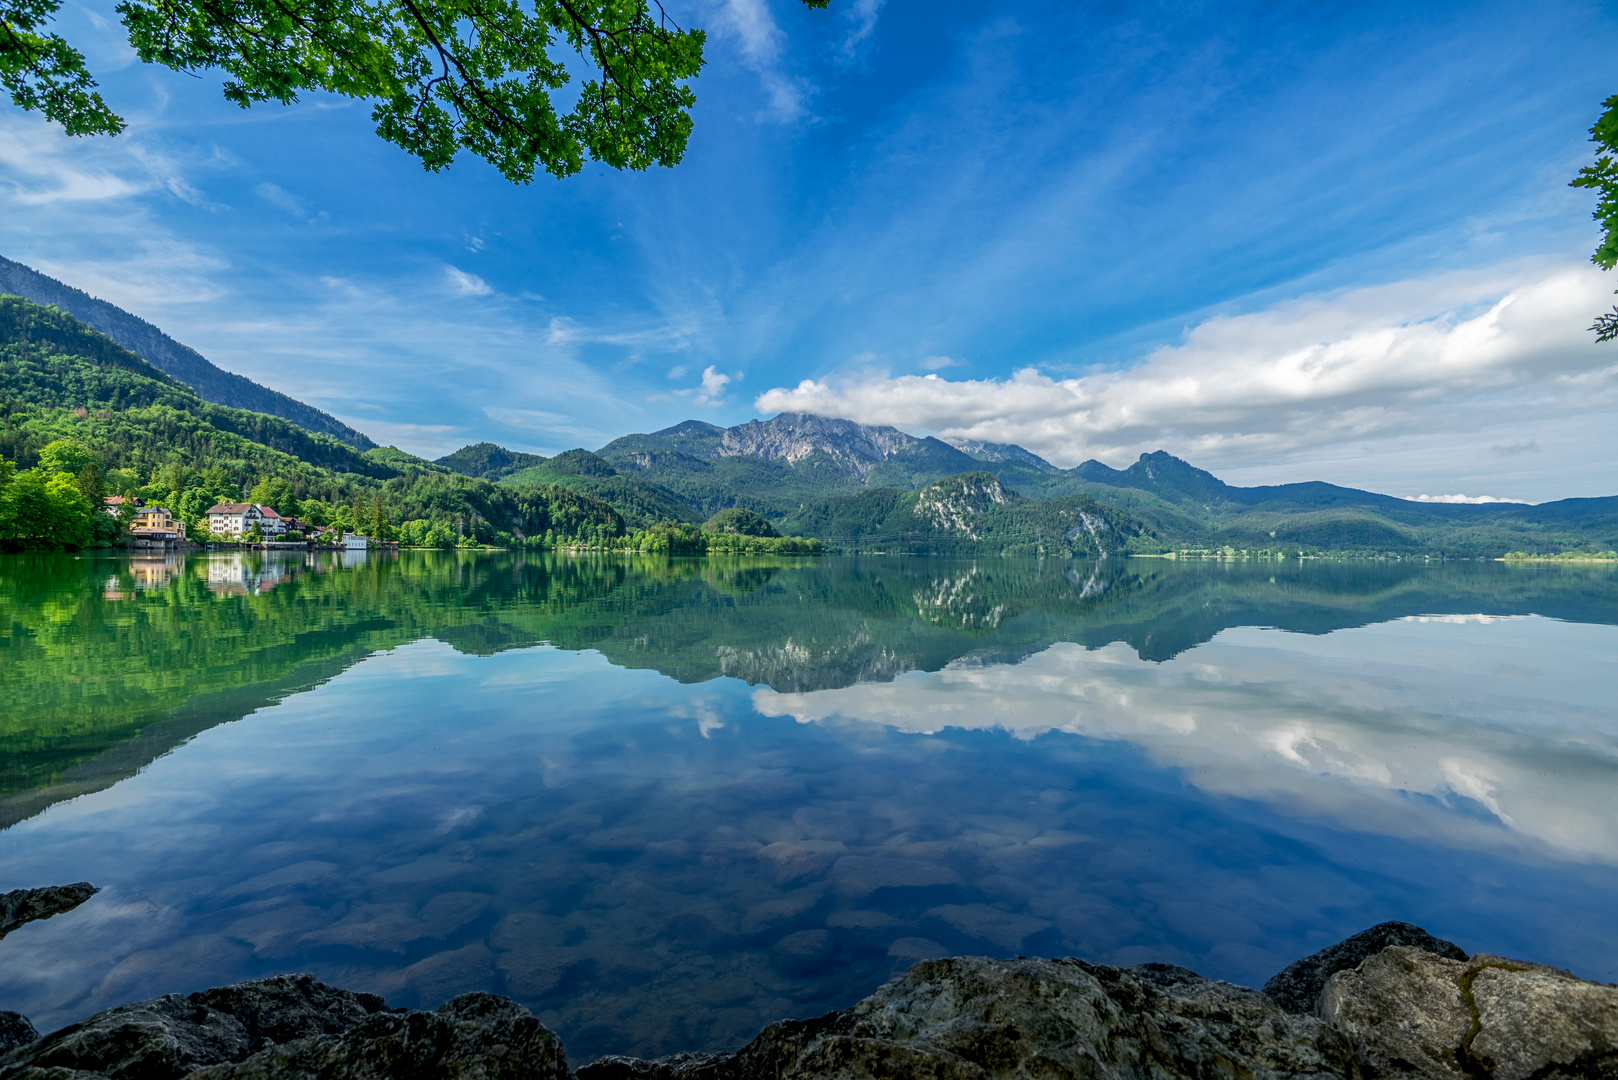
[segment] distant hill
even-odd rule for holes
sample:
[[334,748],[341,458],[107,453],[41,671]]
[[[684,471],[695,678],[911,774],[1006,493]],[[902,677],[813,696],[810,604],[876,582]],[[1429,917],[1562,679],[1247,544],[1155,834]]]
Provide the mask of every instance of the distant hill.
[[190,387],[210,403],[282,417],[309,431],[328,435],[363,452],[377,445],[365,435],[320,410],[236,374],[222,370],[194,350],[178,342],[145,320],[12,260],[0,256],[0,294],[9,293],[43,305],[53,305],[145,359],[156,368]]
[[546,460],[543,456],[509,450],[492,443],[485,442],[466,446],[446,456],[437,459],[432,463],[464,475],[496,481],[514,472],[542,463]]
[[676,521],[692,525],[703,519],[691,506],[663,487],[635,477],[620,475],[606,460],[586,450],[574,449],[549,459],[539,458],[537,463],[505,475],[498,481],[502,486],[521,487],[537,484],[548,484],[589,495],[611,505],[631,528],[643,528],[663,521]]
[[969,456],[979,461],[992,463],[1015,462],[1027,465],[1044,472],[1058,472],[1057,467],[1034,453],[1014,444],[1002,444],[975,440],[949,439],[948,443]]
[[[369,458],[349,445],[276,416],[206,402],[190,388],[59,309],[35,304],[19,297],[0,295],[0,394],[9,402],[51,409],[117,410],[122,422],[120,436],[133,444],[145,440],[141,454],[161,461],[160,449],[190,446],[194,438],[213,442],[214,431],[328,471],[384,479],[400,475],[396,468]],[[182,427],[153,408],[186,415],[210,431],[199,428],[182,435]],[[27,461],[28,446],[0,444],[0,454]],[[282,464],[272,457],[263,457],[258,470],[273,476]],[[231,454],[246,462],[262,456],[243,444]],[[153,423],[166,427],[164,436],[149,429]],[[148,428],[147,435],[136,434],[137,428]],[[84,420],[105,423],[100,416]]]

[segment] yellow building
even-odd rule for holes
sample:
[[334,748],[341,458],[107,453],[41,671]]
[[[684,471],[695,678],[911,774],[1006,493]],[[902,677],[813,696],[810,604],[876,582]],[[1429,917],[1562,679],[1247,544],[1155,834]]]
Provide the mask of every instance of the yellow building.
[[175,518],[168,509],[161,507],[142,507],[137,512],[131,524],[131,532],[138,536],[143,536],[154,539],[165,538],[157,535],[163,533],[173,533],[173,539],[184,540],[186,528],[184,521]]

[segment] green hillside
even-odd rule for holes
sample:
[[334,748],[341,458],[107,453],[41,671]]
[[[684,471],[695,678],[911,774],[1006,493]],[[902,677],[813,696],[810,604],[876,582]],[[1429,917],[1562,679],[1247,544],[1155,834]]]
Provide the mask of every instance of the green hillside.
[[450,471],[473,477],[496,481],[525,468],[542,463],[546,460],[543,456],[509,450],[492,443],[484,442],[463,447],[451,454],[435,459],[433,463]]
[[[317,524],[355,528],[382,539],[394,534],[440,546],[480,543],[511,544],[549,535],[555,541],[623,536],[625,521],[610,506],[586,494],[552,485],[511,488],[456,474],[391,448],[362,452],[275,416],[211,404],[99,333],[59,311],[14,297],[0,295],[0,456],[22,471],[0,489],[0,514],[8,523],[0,538],[5,546],[78,546],[88,541],[84,529],[37,530],[48,477],[37,471],[43,460],[74,460],[72,480],[83,499],[72,512],[90,515],[106,493],[138,495],[186,518],[193,536],[204,533],[205,509],[214,502],[251,498]],[[26,494],[32,510],[14,506]]]
[[536,484],[551,484],[598,498],[614,507],[631,527],[643,528],[664,521],[691,523],[701,521],[703,516],[666,488],[634,477],[621,475],[604,459],[584,449],[575,449],[548,459],[543,459],[506,475],[499,481],[502,485],[515,487]]

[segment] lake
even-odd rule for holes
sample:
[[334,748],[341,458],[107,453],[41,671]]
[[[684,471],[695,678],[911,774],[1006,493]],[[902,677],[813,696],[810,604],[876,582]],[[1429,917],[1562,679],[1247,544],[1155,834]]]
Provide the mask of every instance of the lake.
[[1383,919],[1410,920],[1467,948],[1534,958],[1607,982],[1618,972],[1618,573],[1613,567],[1401,562],[1026,561],[869,558],[699,560],[409,552],[391,556],[0,556],[0,890],[90,879],[104,890],[73,913],[23,927],[0,943],[0,1007],[27,1013],[43,1031],[126,1001],[291,970],[417,1007],[480,988],[517,998],[563,1037],[571,1059],[736,1047],[770,1021],[846,1007],[918,959],[957,954],[1077,956],[1108,963],[1167,962],[1255,986],[1294,959]]

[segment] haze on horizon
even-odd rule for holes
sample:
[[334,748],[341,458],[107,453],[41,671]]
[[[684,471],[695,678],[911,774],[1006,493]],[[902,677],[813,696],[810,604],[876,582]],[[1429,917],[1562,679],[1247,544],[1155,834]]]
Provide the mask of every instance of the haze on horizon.
[[1541,501],[1618,493],[1618,345],[1597,345],[1585,327],[1611,304],[1618,277],[1591,267],[1593,197],[1566,184],[1591,155],[1586,132],[1615,85],[1604,62],[1618,42],[1618,11],[1596,3],[1372,5],[1094,5],[838,0],[824,13],[787,0],[688,0],[670,12],[711,32],[690,147],[679,168],[622,174],[595,165],[576,178],[515,188],[474,158],[435,176],[373,135],[364,106],[319,98],[244,112],[222,100],[218,78],[193,79],[135,61],[109,0],[87,0],[61,17],[131,127],[117,139],[70,139],[35,115],[0,107],[0,252],[137,313],[221,365],[329,411],[380,441],[431,457],[476,441],[547,454],[693,418],[728,425],[790,409],[1025,446],[1064,467],[1094,456],[1116,467],[1161,447],[1240,485],[1318,479],[1405,496],[1455,494]]

